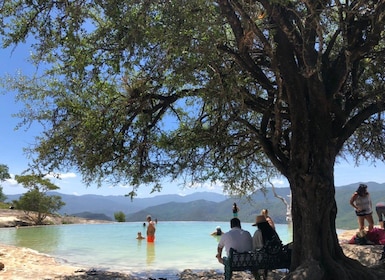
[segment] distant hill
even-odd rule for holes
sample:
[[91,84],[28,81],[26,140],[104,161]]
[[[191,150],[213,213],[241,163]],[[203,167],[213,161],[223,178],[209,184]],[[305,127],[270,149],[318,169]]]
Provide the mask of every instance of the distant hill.
[[[235,201],[240,208],[239,217],[243,222],[254,222],[255,216],[258,215],[263,208],[267,208],[275,223],[286,223],[286,206],[279,199],[275,197],[271,188],[268,188],[266,193],[257,192],[249,198],[230,198],[227,196],[215,193],[205,192],[198,192],[187,196],[173,195],[161,195],[149,198],[136,198],[132,199],[122,196],[81,195],[83,196],[68,195],[55,192],[51,194],[60,195],[66,204],[59,212],[61,214],[73,215],[88,218],[97,217],[112,220],[114,219],[114,213],[121,211],[126,215],[126,221],[144,221],[147,214],[149,214],[161,221],[169,220],[180,221],[226,221],[232,218],[232,205]],[[357,227],[357,222],[355,214],[349,203],[352,194],[357,188],[359,183],[347,185],[336,188],[336,199],[338,210],[336,222],[337,228],[344,229],[353,229]],[[366,182],[369,188],[373,203],[373,207],[378,201],[385,201],[385,183],[381,184],[373,182]],[[290,192],[290,188],[275,188],[278,195],[287,199]],[[8,202],[19,198],[20,195],[8,195]],[[373,216],[376,223],[377,217],[374,212]]]
[[87,212],[83,212],[81,213],[73,213],[71,216],[79,217],[92,220],[103,220],[112,221],[114,220],[110,217],[105,215],[106,214],[102,214]]
[[[205,200],[211,202],[220,202],[225,200],[229,197],[221,194],[209,192],[197,192],[186,196],[176,195],[161,195],[149,198],[134,198],[132,201],[129,197],[121,196],[82,195],[80,196],[64,194],[57,192],[50,192],[51,195],[59,195],[66,204],[65,206],[60,209],[59,213],[63,215],[73,215],[81,213],[90,213],[103,214],[114,220],[114,213],[121,211],[126,214],[131,214],[153,206],[165,204],[171,202],[186,203],[198,200]],[[7,195],[7,201],[18,200],[21,194],[15,195]]]
[[170,220],[175,221],[191,221],[195,220],[210,221],[214,221],[225,220],[218,213],[217,209],[218,203],[201,199],[193,201],[181,203],[182,202],[170,202],[163,204],[146,208],[146,209],[140,211],[126,216],[126,221],[144,221],[145,215],[150,215],[160,221]]

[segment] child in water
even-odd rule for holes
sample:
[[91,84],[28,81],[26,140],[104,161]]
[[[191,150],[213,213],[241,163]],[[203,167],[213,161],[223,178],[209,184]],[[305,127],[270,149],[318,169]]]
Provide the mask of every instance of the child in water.
[[142,235],[142,234],[143,233],[139,232],[138,231],[136,239],[140,240],[145,239]]

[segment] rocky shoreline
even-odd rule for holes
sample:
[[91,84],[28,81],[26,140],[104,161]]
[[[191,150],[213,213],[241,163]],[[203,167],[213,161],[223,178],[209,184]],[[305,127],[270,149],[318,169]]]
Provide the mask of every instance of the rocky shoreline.
[[[32,226],[33,224],[22,210],[8,209],[0,209],[0,228],[13,227]],[[50,215],[46,217],[45,222],[48,225],[72,224],[84,224],[107,223],[111,223],[111,221],[101,220],[96,220],[88,219],[72,216],[60,216]]]

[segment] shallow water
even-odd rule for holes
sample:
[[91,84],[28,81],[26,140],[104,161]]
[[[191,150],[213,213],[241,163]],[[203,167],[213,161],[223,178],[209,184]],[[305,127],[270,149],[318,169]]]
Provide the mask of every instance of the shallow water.
[[[154,244],[148,243],[144,240],[136,240],[138,230],[145,236],[146,229],[142,222],[132,223],[87,224],[33,227],[6,229],[0,229],[0,243],[30,248],[55,257],[68,263],[103,270],[110,270],[130,273],[139,276],[147,277],[161,275],[171,277],[184,269],[203,270],[216,270],[223,271],[223,265],[219,264],[215,256],[219,238],[209,235],[220,225],[223,231],[228,231],[230,227],[229,222],[159,222],[156,227],[156,239]],[[284,244],[292,240],[291,229],[288,225],[277,224],[276,229]],[[243,223],[242,227],[247,230],[253,235],[255,228],[249,223]]]

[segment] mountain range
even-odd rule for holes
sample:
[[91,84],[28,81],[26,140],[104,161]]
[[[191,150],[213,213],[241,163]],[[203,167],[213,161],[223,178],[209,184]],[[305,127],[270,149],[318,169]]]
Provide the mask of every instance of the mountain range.
[[[281,200],[275,197],[272,189],[269,187],[265,193],[259,191],[247,198],[233,197],[229,197],[221,194],[209,192],[197,192],[193,194],[185,196],[175,195],[161,195],[149,198],[135,198],[131,200],[129,197],[119,196],[84,195],[80,196],[64,194],[56,192],[51,192],[50,195],[59,195],[66,204],[58,213],[62,215],[70,215],[94,219],[101,219],[114,220],[114,213],[122,211],[125,214],[127,222],[142,221],[144,222],[147,215],[151,215],[159,221],[171,220],[176,221],[223,221],[230,220],[232,216],[232,205],[235,201],[240,208],[239,217],[243,222],[254,222],[255,218],[263,208],[267,208],[271,217],[274,219],[275,223],[286,223],[286,206]],[[350,198],[357,188],[359,183],[336,187],[336,199],[338,210],[336,222],[337,228],[344,229],[352,229],[357,227],[357,222],[355,214],[349,203]],[[380,201],[385,201],[385,183],[367,182],[368,188],[372,198],[374,208],[375,204]],[[290,188],[275,188],[276,194],[284,199],[289,200]],[[17,200],[21,194],[16,195],[7,195],[7,201]],[[377,217],[374,211],[374,219],[377,223]]]

